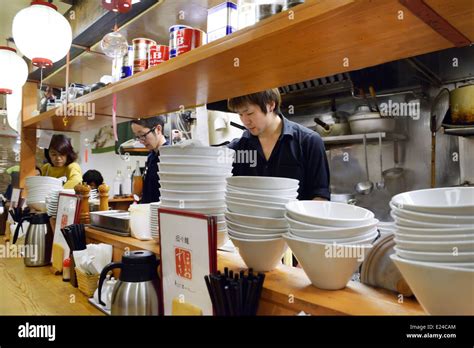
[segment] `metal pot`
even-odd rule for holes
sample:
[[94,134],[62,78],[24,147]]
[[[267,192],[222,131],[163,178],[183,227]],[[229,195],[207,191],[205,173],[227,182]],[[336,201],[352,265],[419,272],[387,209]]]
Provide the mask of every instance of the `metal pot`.
[[352,134],[363,134],[381,132],[393,132],[395,129],[395,119],[386,117],[381,117],[378,112],[371,112],[370,108],[371,107],[364,105],[358,107],[356,113],[348,118],[349,123]]
[[450,92],[450,100],[451,118],[452,124],[459,125],[463,125],[474,124],[474,85],[466,85],[455,89]]

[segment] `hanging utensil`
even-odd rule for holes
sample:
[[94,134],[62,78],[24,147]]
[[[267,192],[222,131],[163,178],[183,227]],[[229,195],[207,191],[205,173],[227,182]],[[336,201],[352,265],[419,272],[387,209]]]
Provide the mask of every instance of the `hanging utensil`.
[[380,110],[378,104],[374,87],[373,86],[369,86],[369,90],[370,94],[374,101],[375,109],[376,112],[380,114]]
[[361,194],[366,195],[371,193],[373,189],[374,184],[370,181],[369,174],[368,163],[367,146],[366,141],[366,137],[365,133],[363,137],[363,141],[365,156],[366,177],[366,181],[358,183],[355,188],[358,193]]
[[434,101],[432,105],[430,117],[431,144],[431,188],[434,188],[436,185],[436,136],[437,132],[440,128],[445,115],[449,108],[450,94],[448,89],[444,88],[439,92]]
[[376,187],[380,190],[384,188],[385,186],[384,178],[383,173],[383,157],[382,138],[381,134],[380,132],[378,136],[379,140],[379,152],[380,170],[380,177],[381,175],[380,181],[376,183]]
[[384,179],[396,179],[400,177],[403,173],[404,169],[399,167],[399,160],[398,141],[396,138],[393,145],[394,147],[394,167],[386,170],[382,172]]

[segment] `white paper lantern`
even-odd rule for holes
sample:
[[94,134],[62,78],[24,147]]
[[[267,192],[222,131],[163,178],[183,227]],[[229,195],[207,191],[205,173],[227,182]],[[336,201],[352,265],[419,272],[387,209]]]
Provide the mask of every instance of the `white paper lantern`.
[[25,83],[27,79],[28,73],[28,68],[26,62],[21,57],[16,54],[16,50],[12,48],[4,46],[0,46],[0,94],[11,94],[14,89],[21,88]]
[[33,65],[41,67],[47,67],[60,60],[65,57],[71,46],[72,40],[72,31],[69,23],[64,16],[57,12],[57,8],[53,4],[42,1],[33,1],[30,7],[24,9],[17,13],[13,21],[12,32],[15,43],[18,49],[27,57],[32,60]]
[[7,108],[7,119],[10,127],[20,134],[21,128],[21,121],[22,99],[22,90],[23,89],[19,88],[14,89],[12,94],[7,95],[7,100],[6,104]]

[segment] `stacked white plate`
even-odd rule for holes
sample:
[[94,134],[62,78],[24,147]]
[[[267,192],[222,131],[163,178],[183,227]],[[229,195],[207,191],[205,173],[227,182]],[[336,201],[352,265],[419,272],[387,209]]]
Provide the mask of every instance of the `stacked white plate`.
[[279,265],[282,257],[287,248],[286,244],[282,237],[288,230],[288,226],[284,216],[286,211],[285,206],[288,202],[296,199],[299,182],[293,179],[274,177],[262,177],[241,176],[227,178],[226,207],[227,205],[226,220],[230,238],[239,251],[242,258],[248,267],[258,271],[270,271]]
[[413,191],[402,193],[393,197],[390,204],[396,227],[395,233],[396,253],[391,256],[420,303],[427,312],[434,315],[474,315],[474,187],[448,187]]
[[372,243],[378,236],[377,226],[378,222],[371,211],[360,207],[343,203],[320,201],[297,201],[288,203],[286,207],[287,211],[286,218],[289,224],[289,232],[284,237],[295,256],[314,286],[329,290],[337,290],[345,287],[353,274],[362,262],[372,247]]
[[[218,221],[218,238],[217,245],[219,249],[228,241],[227,231],[224,214],[225,210],[225,196],[226,178],[232,176],[232,167],[235,151],[227,148],[217,147],[191,146],[165,146],[160,148],[160,160],[159,167],[161,208],[181,209],[216,216]],[[155,212],[152,212],[152,224],[157,222],[157,216],[153,222]],[[152,231],[158,230],[153,225]]]
[[58,205],[59,199],[59,193],[75,194],[75,191],[72,189],[64,189],[60,188],[58,189],[54,189],[50,192],[48,194],[45,199],[46,206],[48,215],[51,216],[56,216],[57,214]]
[[55,191],[62,189],[62,180],[56,178],[44,176],[32,176],[26,178],[27,202],[28,207],[32,208],[39,211],[46,212],[47,208],[46,205],[46,197],[50,192]]
[[161,202],[153,202],[155,203],[150,203],[150,225],[151,237],[156,241],[160,240],[159,239],[159,234],[158,213],[158,206],[159,208]]

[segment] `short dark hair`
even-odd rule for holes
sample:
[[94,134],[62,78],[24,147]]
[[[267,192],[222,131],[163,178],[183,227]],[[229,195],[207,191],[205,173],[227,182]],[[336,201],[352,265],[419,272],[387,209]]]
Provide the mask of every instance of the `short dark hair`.
[[62,155],[67,155],[66,166],[76,161],[78,157],[73,148],[71,143],[71,139],[62,134],[53,134],[52,138],[48,149],[45,149],[45,156],[49,164],[53,165],[53,164],[49,155],[49,150],[54,150],[58,152]]
[[263,113],[267,113],[267,104],[270,104],[271,102],[275,102],[275,107],[274,112],[278,114],[280,113],[281,100],[281,96],[277,87],[273,89],[269,89],[259,92],[242,96],[231,98],[228,101],[228,109],[234,112],[241,107],[249,104],[253,104],[259,106]]
[[159,125],[161,126],[162,133],[163,132],[165,121],[165,117],[163,116],[155,116],[153,117],[141,119],[135,119],[131,121],[131,124],[135,124],[151,129],[156,126]]
[[96,184],[97,187],[101,185],[104,181],[104,180],[100,172],[96,170],[89,170],[85,172],[83,176],[83,181],[87,183],[88,184],[92,183],[92,182]]

